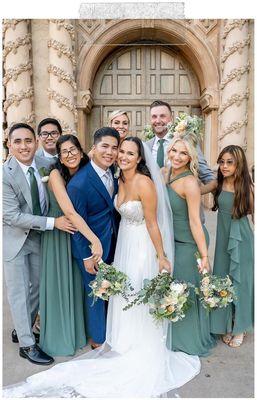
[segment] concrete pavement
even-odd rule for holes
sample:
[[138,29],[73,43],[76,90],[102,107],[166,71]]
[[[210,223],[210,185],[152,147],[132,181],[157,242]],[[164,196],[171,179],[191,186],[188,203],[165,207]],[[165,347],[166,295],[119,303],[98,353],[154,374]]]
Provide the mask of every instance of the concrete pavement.
[[[254,397],[254,371],[253,367],[254,357],[253,334],[249,334],[245,339],[244,343],[239,349],[231,349],[220,341],[209,357],[201,358],[202,368],[199,375],[181,388],[168,393],[168,397],[197,398],[249,398]],[[4,288],[3,296],[3,385],[9,385],[20,381],[33,374],[48,368],[32,364],[18,355],[18,345],[11,342],[10,334],[13,327],[5,292]],[[210,235],[210,259],[212,264],[215,239],[216,213],[210,212],[206,212],[206,225]],[[73,358],[71,357],[56,357],[56,363],[62,362]],[[82,354],[88,347],[77,352],[76,356]]]

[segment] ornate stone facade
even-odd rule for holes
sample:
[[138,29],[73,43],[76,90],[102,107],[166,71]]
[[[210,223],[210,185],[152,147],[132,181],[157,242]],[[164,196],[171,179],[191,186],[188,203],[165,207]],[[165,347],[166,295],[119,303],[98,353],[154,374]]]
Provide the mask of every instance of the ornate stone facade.
[[[205,136],[203,147],[206,158],[211,165],[215,166],[218,152],[229,143],[237,143],[245,148],[250,167],[253,162],[253,20],[218,20],[214,19],[174,20],[135,19],[131,20],[98,19],[82,20],[5,20],[3,24],[4,46],[3,54],[4,68],[4,114],[7,128],[13,123],[23,120],[33,124],[37,123],[46,116],[54,116],[60,121],[65,131],[77,134],[85,149],[89,149],[91,144],[91,136],[94,129],[106,123],[106,115],[117,103],[115,93],[119,93],[119,104],[129,109],[135,120],[135,127],[142,115],[147,122],[150,100],[140,97],[143,74],[143,68],[138,57],[147,52],[142,50],[147,45],[157,49],[162,60],[153,67],[151,48],[149,52],[149,84],[154,85],[164,99],[167,93],[167,99],[177,112],[185,110],[202,114],[205,121]],[[129,101],[133,88],[138,95],[136,101]],[[172,70],[172,59],[176,60],[176,77]],[[129,48],[136,48],[136,55],[131,58]],[[102,94],[108,89],[106,96],[97,96],[97,87]],[[177,87],[181,95],[176,100]],[[105,70],[103,84],[96,80],[102,79]],[[169,89],[166,93],[165,84]],[[137,106],[141,114],[136,111]]]

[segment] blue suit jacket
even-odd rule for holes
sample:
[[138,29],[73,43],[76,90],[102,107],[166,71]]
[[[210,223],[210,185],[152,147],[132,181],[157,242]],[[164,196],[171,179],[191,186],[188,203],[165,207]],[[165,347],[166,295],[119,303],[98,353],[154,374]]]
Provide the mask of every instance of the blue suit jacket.
[[[113,201],[103,183],[95,171],[90,163],[89,163],[77,172],[67,185],[67,191],[76,211],[86,222],[91,229],[100,240],[103,248],[103,260],[107,259],[111,248],[113,237],[117,237],[118,223],[118,214],[113,205]],[[83,259],[91,256],[91,251],[89,247],[90,243],[81,233],[76,232],[71,238],[73,256],[79,259]],[[114,178],[114,197],[118,190],[118,181]]]

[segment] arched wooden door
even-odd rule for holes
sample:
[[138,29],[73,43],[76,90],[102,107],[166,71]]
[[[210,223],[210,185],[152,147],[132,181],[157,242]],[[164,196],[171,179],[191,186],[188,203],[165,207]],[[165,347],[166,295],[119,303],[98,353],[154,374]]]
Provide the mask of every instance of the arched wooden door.
[[95,77],[93,88],[93,93],[94,105],[91,112],[90,121],[90,133],[92,134],[98,127],[107,126],[108,116],[114,109],[124,109],[128,112],[131,123],[130,132],[134,135],[140,136],[145,125],[149,124],[149,105],[155,100],[164,100],[171,105],[175,117],[181,112],[200,115],[201,111],[199,103],[200,91],[197,78],[193,71],[184,59],[178,53],[166,46],[144,45],[131,45],[114,52],[106,58],[99,69]]

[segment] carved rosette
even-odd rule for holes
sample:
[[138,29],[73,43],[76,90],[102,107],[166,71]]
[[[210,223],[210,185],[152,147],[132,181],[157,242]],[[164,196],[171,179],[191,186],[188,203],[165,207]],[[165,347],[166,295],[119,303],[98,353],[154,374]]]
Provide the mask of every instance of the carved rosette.
[[248,20],[226,20],[225,24],[221,33],[221,56],[220,60],[222,77],[221,76],[220,91],[221,99],[219,113],[218,112],[220,128],[218,139],[218,143],[219,151],[226,146],[230,144],[236,144],[243,147],[246,151],[247,144],[246,139],[246,128],[248,121],[247,109],[249,96],[248,75],[251,67],[249,59],[249,47],[251,42],[251,38],[248,31]]
[[15,123],[20,122],[26,122],[33,126],[35,123],[35,113],[33,110],[33,93],[32,70],[32,64],[30,51],[31,49],[31,37],[29,30],[30,22],[27,20],[3,20],[3,42],[4,46],[3,51],[3,56],[4,68],[3,81],[5,93],[4,94],[4,107],[5,117],[7,124],[7,128],[5,131],[5,136],[8,132],[8,128]]
[[77,120],[77,111],[74,99],[76,92],[76,85],[74,77],[74,70],[76,63],[74,49],[74,39],[75,37],[73,25],[67,20],[49,20],[49,39],[48,43],[49,53],[49,64],[47,69],[49,74],[49,82],[48,95],[50,102],[50,115],[61,122],[63,130],[67,133],[75,133],[75,127]]

